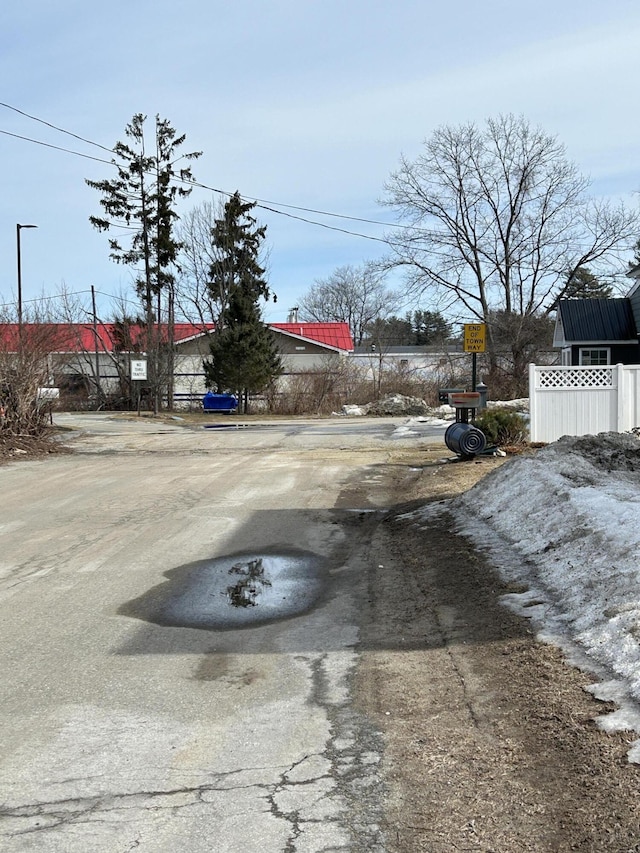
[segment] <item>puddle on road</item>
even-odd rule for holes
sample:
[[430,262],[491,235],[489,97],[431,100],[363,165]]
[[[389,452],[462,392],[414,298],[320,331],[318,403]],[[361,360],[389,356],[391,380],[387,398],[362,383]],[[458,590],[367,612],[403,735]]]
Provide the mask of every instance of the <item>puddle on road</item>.
[[119,614],[166,626],[218,630],[238,629],[294,617],[308,611],[318,604],[326,585],[326,568],[323,560],[316,555],[305,551],[291,550],[274,553],[247,552],[181,566],[166,573],[167,581],[151,589],[144,595],[125,604],[118,610]]
[[247,427],[251,426],[247,423],[241,423],[221,424],[215,423],[217,424],[205,424],[202,429],[209,430],[229,430],[249,428]]

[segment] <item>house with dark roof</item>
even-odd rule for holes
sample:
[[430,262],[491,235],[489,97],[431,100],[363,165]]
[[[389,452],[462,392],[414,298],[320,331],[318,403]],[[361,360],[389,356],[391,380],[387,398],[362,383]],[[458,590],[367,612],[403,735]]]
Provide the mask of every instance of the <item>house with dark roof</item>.
[[640,325],[640,278],[627,297],[601,299],[591,298],[561,299],[558,303],[553,345],[561,350],[562,365],[597,366],[616,364],[640,364],[640,344],[638,336]]

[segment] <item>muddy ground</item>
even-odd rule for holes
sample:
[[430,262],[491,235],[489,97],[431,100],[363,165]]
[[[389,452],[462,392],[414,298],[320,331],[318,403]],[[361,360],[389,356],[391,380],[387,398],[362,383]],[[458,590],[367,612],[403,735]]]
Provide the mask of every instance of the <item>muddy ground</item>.
[[15,435],[0,432],[0,465],[12,461],[36,459],[52,454],[67,453],[71,451],[58,440],[58,433],[52,430],[39,436]]
[[[453,534],[446,515],[422,530],[401,516],[403,508],[456,495],[480,479],[502,460],[451,464],[410,453],[386,469],[390,503],[396,507],[382,524],[371,521],[370,588],[364,616],[358,688],[360,707],[375,719],[386,739],[384,778],[389,796],[384,827],[389,853],[492,851],[499,853],[530,851],[606,851],[612,853],[640,851],[640,766],[627,763],[627,753],[633,733],[605,734],[596,727],[595,718],[614,707],[594,700],[584,689],[593,679],[565,663],[559,650],[537,641],[528,622],[497,603],[500,595],[515,590],[504,585],[482,554],[467,541]],[[407,481],[407,466],[415,471]]]

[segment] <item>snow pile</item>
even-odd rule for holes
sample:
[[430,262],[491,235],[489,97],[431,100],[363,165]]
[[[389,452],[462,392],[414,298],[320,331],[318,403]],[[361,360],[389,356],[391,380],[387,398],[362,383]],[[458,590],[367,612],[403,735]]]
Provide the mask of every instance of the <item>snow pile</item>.
[[447,404],[435,408],[429,407],[423,399],[399,394],[386,395],[380,400],[361,405],[348,404],[343,405],[339,413],[334,412],[333,415],[350,416],[364,416],[368,415],[379,416],[426,416],[438,419],[453,419],[455,415],[455,409]]
[[[450,508],[459,532],[490,552],[492,561],[506,580],[520,584],[527,592],[503,596],[504,603],[531,619],[542,639],[560,645],[574,662],[601,680],[589,689],[599,698],[615,701],[621,709],[598,722],[605,729],[623,728],[640,731],[640,442],[635,435],[605,433],[597,436],[565,437],[532,455],[511,459],[455,501],[425,508],[418,515],[423,522],[432,514]],[[629,753],[630,760],[640,762],[640,740]]]
[[447,404],[443,404],[430,410],[432,416],[440,418],[449,421],[454,420],[456,411],[455,408]]
[[427,415],[431,410],[423,399],[399,394],[392,394],[385,397],[368,405],[368,414],[373,415]]
[[[505,602],[534,619],[543,638],[566,647],[569,641],[585,654],[592,671],[609,682],[592,690],[600,698],[611,698],[624,705],[625,693],[640,704],[640,443],[634,435],[606,433],[598,436],[564,437],[530,457],[517,458],[498,469],[453,503],[454,516],[459,520],[459,531],[488,546],[505,578],[529,587],[525,594],[505,596]],[[616,723],[635,728],[640,724],[637,708],[618,711]],[[640,760],[640,747],[635,746],[633,760]]]
[[521,398],[519,399],[504,401],[487,401],[487,408],[492,409],[496,408],[501,409],[509,409],[520,412],[529,412],[529,398]]
[[351,404],[343,405],[340,413],[331,413],[334,415],[351,416],[349,417],[358,416],[363,416],[367,414],[367,410],[366,406],[362,406]]

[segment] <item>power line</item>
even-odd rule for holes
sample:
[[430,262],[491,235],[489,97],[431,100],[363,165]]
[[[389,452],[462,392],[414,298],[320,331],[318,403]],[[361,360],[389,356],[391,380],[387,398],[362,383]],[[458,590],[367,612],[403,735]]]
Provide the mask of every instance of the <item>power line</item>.
[[11,105],[1,102],[0,101],[0,106],[13,111],[28,118],[51,128],[57,131],[70,136],[78,140],[97,147],[110,153],[114,153],[113,150],[91,140],[85,138],[63,128],[57,126],[45,120],[30,114]]
[[[30,299],[23,300],[23,304],[37,304],[54,300],[63,300],[69,297],[73,297],[86,294],[91,296],[92,290],[83,289],[76,291],[67,291],[63,293],[48,295],[44,295]],[[112,293],[108,293],[94,288],[95,294],[100,295],[124,305],[139,307],[140,303],[123,295],[116,295]],[[10,302],[0,303],[0,309],[14,308],[16,304],[15,300]]]
[[33,143],[45,147],[71,154],[76,156],[110,165],[114,165],[113,161],[109,161],[69,149],[17,134],[4,130],[0,130],[0,134],[1,134]]
[[[78,291],[74,291],[67,294],[56,294],[47,296],[43,295],[36,298],[22,300],[24,304],[39,303],[56,299],[61,299],[67,296],[75,296],[83,294],[90,294],[91,290],[82,290]],[[15,300],[7,303],[0,303],[0,309],[15,307],[16,303]]]
[[[385,222],[283,203],[241,195],[242,200],[254,202],[257,207],[277,215],[285,216],[302,222],[349,235],[384,243],[389,242],[383,238],[364,234],[291,214],[274,208],[281,207],[319,215],[393,228],[404,228],[402,224]],[[0,102],[0,106],[13,111],[28,118],[85,143],[99,148],[115,155],[116,151],[30,114],[4,102]],[[110,165],[118,165],[114,162],[95,157],[28,137],[0,130],[0,133],[67,153]],[[183,179],[175,175],[175,180],[192,187],[196,187],[230,197],[234,194],[226,190],[210,186],[199,181]]]

